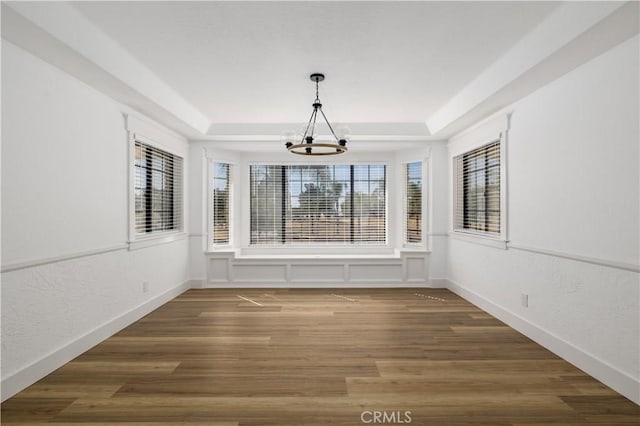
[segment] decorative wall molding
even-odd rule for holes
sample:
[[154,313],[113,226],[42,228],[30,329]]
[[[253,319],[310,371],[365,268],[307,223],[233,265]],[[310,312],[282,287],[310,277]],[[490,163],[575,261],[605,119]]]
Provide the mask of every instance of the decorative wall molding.
[[153,246],[163,244],[170,243],[183,240],[187,238],[188,234],[181,232],[175,233],[160,235],[128,242],[128,246],[129,250],[136,250]]
[[613,261],[604,259],[588,257],[575,254],[556,251],[520,245],[509,242],[508,244],[508,248],[517,250],[530,252],[555,257],[593,264],[635,272],[640,272],[640,265]]
[[508,249],[508,242],[504,240],[480,235],[476,235],[471,233],[466,233],[454,231],[449,234],[450,238],[457,240],[471,243],[504,250]]
[[179,295],[190,288],[190,282],[187,281],[141,304],[129,311],[97,327],[93,330],[54,351],[2,380],[1,385],[1,400],[4,401],[52,372],[106,339]]
[[449,235],[449,233],[447,232],[435,232],[433,233],[429,233],[425,234],[428,236],[435,237],[448,237]]
[[446,288],[440,283],[433,284],[429,282],[406,282],[402,283],[394,282],[377,282],[371,283],[367,282],[357,283],[352,282],[348,283],[340,282],[324,282],[317,281],[313,282],[297,282],[293,284],[284,282],[267,283],[253,282],[241,282],[210,284],[204,283],[202,288],[236,288],[240,289],[253,288],[324,288],[328,289],[337,288],[428,288]]
[[572,253],[563,252],[522,245],[508,241],[496,240],[470,234],[450,233],[449,237],[453,239],[494,248],[503,249],[510,249],[529,252],[554,257],[603,266],[623,270],[634,272],[640,272],[640,265],[584,256]]
[[122,250],[135,250],[168,243],[179,241],[186,239],[188,235],[184,233],[178,233],[176,234],[160,236],[144,240],[140,240],[133,242],[129,242],[101,248],[87,250],[48,258],[36,259],[2,265],[0,272],[3,273],[24,269],[76,259],[91,256]]
[[91,256],[122,250],[126,250],[128,248],[128,244],[124,243],[117,245],[78,252],[52,257],[12,263],[4,265],[2,265],[1,272],[3,273],[39,266],[71,260]]
[[[175,145],[187,141],[183,136],[169,129],[138,114],[133,114],[129,112],[124,112],[126,123],[126,129],[130,132],[152,140],[156,143],[163,145],[167,149],[175,149]],[[184,152],[177,154],[184,156]]]
[[364,256],[334,255],[329,257],[309,256],[238,256],[235,251],[206,253],[207,277],[204,287],[288,287],[325,287],[420,286],[429,286],[428,271],[429,251],[402,251],[398,256]]
[[447,279],[449,290],[494,316],[508,325],[600,381],[634,402],[640,405],[640,380],[619,370],[615,367],[580,348],[575,346],[558,336],[544,329],[513,312],[491,301],[460,284]]

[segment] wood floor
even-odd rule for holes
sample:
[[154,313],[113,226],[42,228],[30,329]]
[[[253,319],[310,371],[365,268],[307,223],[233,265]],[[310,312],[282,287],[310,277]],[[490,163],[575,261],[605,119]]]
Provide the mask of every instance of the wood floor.
[[413,425],[432,425],[639,424],[640,407],[626,399],[486,313],[445,289],[277,289],[237,289],[233,290],[191,290],[138,321],[2,404],[2,425],[53,423],[71,424],[194,425],[363,425],[381,411],[377,420],[395,420],[397,424],[408,424],[407,411]]

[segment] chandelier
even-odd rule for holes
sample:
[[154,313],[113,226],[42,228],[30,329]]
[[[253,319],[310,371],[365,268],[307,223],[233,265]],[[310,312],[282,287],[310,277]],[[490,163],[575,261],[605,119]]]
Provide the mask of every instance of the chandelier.
[[[335,155],[344,153],[348,150],[346,146],[348,137],[346,129],[339,129],[340,136],[338,136],[329,122],[322,110],[322,105],[319,98],[319,83],[325,79],[324,73],[315,73],[310,75],[310,79],[316,83],[316,97],[313,104],[313,109],[308,123],[304,129],[298,143],[294,143],[294,139],[300,138],[290,131],[283,135],[285,145],[289,152],[300,155]],[[316,129],[316,120],[319,112],[326,123],[335,141],[323,142],[314,142],[314,133]]]

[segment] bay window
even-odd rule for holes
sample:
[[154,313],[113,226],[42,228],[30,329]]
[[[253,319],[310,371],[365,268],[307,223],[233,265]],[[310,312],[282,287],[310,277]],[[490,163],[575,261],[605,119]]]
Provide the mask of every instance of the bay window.
[[404,243],[409,244],[422,244],[423,238],[423,199],[422,195],[423,191],[423,162],[412,162],[405,164],[404,170],[404,227]]
[[250,196],[250,244],[257,245],[325,244],[332,245],[364,244],[383,245],[387,240],[386,188],[386,165],[308,165],[253,165],[249,166]]
[[211,162],[212,169],[211,176],[212,181],[211,206],[212,211],[211,224],[212,228],[211,237],[213,245],[227,245],[231,243],[230,232],[230,221],[231,179],[231,165],[227,163],[217,162]]

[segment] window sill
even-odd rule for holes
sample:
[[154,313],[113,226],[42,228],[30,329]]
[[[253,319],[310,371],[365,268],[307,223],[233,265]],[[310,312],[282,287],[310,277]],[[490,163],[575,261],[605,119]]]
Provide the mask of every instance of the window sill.
[[495,237],[478,233],[467,232],[455,230],[449,233],[449,235],[451,238],[467,242],[486,246],[505,250],[508,248],[507,244],[509,244],[507,240],[499,237]]
[[404,243],[401,249],[399,250],[403,251],[407,251],[409,252],[416,251],[425,251],[426,249],[424,244],[420,243],[420,244],[415,243],[417,244]]
[[157,245],[169,243],[185,239],[189,236],[184,232],[180,231],[176,232],[164,233],[155,235],[147,237],[140,238],[132,241],[128,241],[128,249],[131,251],[149,247]]
[[215,244],[211,246],[210,246],[207,252],[227,252],[234,251],[236,250],[232,244]]
[[331,253],[320,254],[306,253],[302,254],[290,253],[247,253],[240,249],[215,250],[206,252],[207,255],[221,255],[232,256],[236,259],[253,260],[281,260],[285,259],[296,260],[312,259],[316,260],[357,259],[400,259],[404,253],[413,253],[430,254],[431,251],[418,247],[410,249],[403,248],[403,249],[374,253]]
[[393,253],[391,254],[315,254],[317,255],[309,254],[270,254],[272,255],[264,254],[239,254],[234,257],[237,259],[252,259],[256,260],[261,259],[316,259],[321,260],[325,259],[329,260],[342,259],[396,259],[400,258],[399,253]]
[[350,246],[320,246],[304,245],[302,244],[298,246],[253,246],[238,248],[237,257],[246,257],[250,256],[263,257],[274,256],[296,258],[304,257],[313,258],[323,257],[332,258],[341,258],[351,256],[357,257],[382,255],[383,256],[391,256],[395,255],[396,250],[388,245]]

